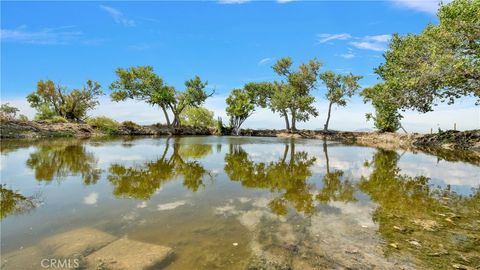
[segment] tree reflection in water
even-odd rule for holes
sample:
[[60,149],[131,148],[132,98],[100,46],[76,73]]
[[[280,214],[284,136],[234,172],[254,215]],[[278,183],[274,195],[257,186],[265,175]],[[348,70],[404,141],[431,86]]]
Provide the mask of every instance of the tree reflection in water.
[[347,202],[356,201],[354,194],[355,189],[351,181],[347,179],[343,179],[344,173],[342,170],[335,170],[331,173],[328,153],[328,149],[326,139],[323,142],[323,151],[325,156],[326,162],[326,173],[323,178],[323,188],[317,193],[316,199],[321,202],[340,201]]
[[[182,144],[182,138],[174,138],[173,144],[171,145],[168,138],[161,157],[155,161],[149,161],[139,166],[126,166],[119,164],[112,164],[109,169],[108,179],[114,187],[113,195],[124,197],[129,197],[139,199],[148,199],[160,188],[162,184],[178,177],[183,177],[183,182],[184,186],[193,191],[197,191],[199,187],[203,185],[203,177],[210,174],[198,161],[194,160],[190,161],[189,159],[199,159],[207,156],[212,153],[212,145],[206,144]],[[173,148],[171,155],[168,155],[170,148]]]
[[387,253],[393,252],[398,248],[401,254],[415,256],[425,268],[440,269],[456,263],[473,267],[480,265],[480,193],[477,188],[470,197],[460,196],[448,188],[442,189],[432,187],[429,183],[429,178],[423,176],[411,177],[400,174],[400,170],[397,164],[400,157],[395,151],[378,150],[371,162],[366,162],[365,166],[371,167],[374,171],[367,177],[362,177],[359,183],[359,189],[369,195],[372,200],[378,204],[373,216],[374,221],[379,224],[379,232],[388,242]]
[[312,175],[310,167],[313,165],[316,159],[308,156],[307,152],[295,152],[295,143],[285,144],[283,156],[277,161],[268,163],[262,162],[256,163],[249,158],[248,154],[244,151],[240,145],[230,145],[229,153],[225,157],[225,165],[224,170],[231,180],[241,182],[243,186],[253,188],[261,188],[268,189],[272,192],[280,193],[280,195],[268,203],[270,208],[275,214],[284,215],[287,213],[287,203],[289,203],[298,211],[307,214],[313,214],[314,210],[314,204],[313,197],[310,191],[313,187],[312,185],[307,183],[308,178]]
[[85,184],[95,184],[99,179],[101,171],[97,167],[97,160],[93,153],[87,152],[85,145],[76,140],[65,140],[58,140],[47,142],[41,142],[36,147],[36,151],[32,153],[26,163],[27,167],[34,170],[36,180],[49,182],[55,179],[61,180],[59,179],[72,175],[81,175],[82,179]]
[[38,198],[35,196],[28,197],[21,194],[10,189],[6,188],[6,186],[2,184],[0,187],[0,194],[1,198],[0,203],[0,220],[3,219],[9,215],[22,214],[28,212],[36,207],[37,205]]

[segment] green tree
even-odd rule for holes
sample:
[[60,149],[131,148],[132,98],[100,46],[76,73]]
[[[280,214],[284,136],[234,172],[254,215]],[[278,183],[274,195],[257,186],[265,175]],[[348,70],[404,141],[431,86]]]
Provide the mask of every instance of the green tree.
[[209,128],[214,126],[215,125],[214,114],[213,112],[203,107],[188,107],[182,113],[180,117],[181,121],[180,119],[182,125],[188,125],[196,127],[205,127]]
[[447,101],[450,105],[458,98],[470,95],[477,96],[477,105],[480,101],[480,0],[455,0],[448,4],[442,5],[438,12],[439,25],[430,24],[419,34],[410,34],[403,36],[394,33],[388,51],[384,54],[385,62],[376,69],[376,73],[381,77],[387,86],[387,91],[392,91],[401,109],[412,109],[421,112],[429,112],[439,102]]
[[9,103],[5,103],[0,106],[0,114],[5,117],[13,119],[16,117],[17,112],[19,112],[19,109],[15,107],[10,105]]
[[[292,59],[288,56],[277,61],[272,68],[283,80],[274,82],[272,94],[270,96],[269,106],[273,112],[278,112],[285,120],[287,130],[296,131],[296,121],[307,121],[311,115],[315,117],[319,114],[313,104],[315,99],[310,93],[316,86],[317,78],[319,70],[322,64],[317,59],[312,59],[306,64],[302,62],[296,71],[292,70]],[[292,120],[290,125],[289,118]]]
[[238,135],[240,130],[241,126],[247,118],[253,114],[255,110],[255,105],[254,101],[250,95],[243,89],[234,89],[226,100],[227,106],[226,110],[227,114],[230,118],[230,121],[234,130],[233,130],[236,135]]
[[326,98],[329,102],[328,113],[326,122],[323,129],[327,132],[330,119],[332,106],[336,104],[339,106],[346,106],[347,102],[347,98],[352,97],[358,89],[360,89],[358,82],[362,77],[351,74],[346,75],[336,74],[331,71],[326,71],[319,76],[325,85],[327,89]]
[[174,115],[173,127],[177,127],[180,126],[180,116],[186,108],[194,107],[198,107],[202,105],[208,97],[212,96],[215,93],[213,92],[209,94],[204,90],[209,82],[203,82],[199,76],[195,76],[195,78],[186,81],[185,84],[186,89],[183,92],[175,91],[175,102],[169,105]]
[[37,90],[26,97],[32,108],[37,109],[37,118],[42,119],[46,119],[46,117],[60,116],[70,121],[83,121],[87,116],[87,111],[94,109],[98,104],[97,98],[104,93],[102,93],[100,84],[92,80],[88,80],[83,88],[70,90],[66,87],[49,80],[45,81],[41,80],[37,83]]
[[175,91],[173,87],[166,86],[163,81],[158,75],[154,73],[153,67],[149,66],[140,66],[136,67],[131,67],[126,69],[122,68],[118,68],[116,72],[118,79],[110,85],[110,89],[114,91],[111,95],[112,101],[124,101],[127,99],[133,99],[145,102],[153,106],[159,106],[163,112],[168,126],[171,126],[168,110],[171,104],[175,103]]
[[382,82],[371,87],[366,88],[362,90],[360,94],[363,98],[365,103],[367,102],[371,102],[375,110],[375,114],[369,113],[366,114],[367,121],[368,120],[372,119],[376,128],[382,132],[394,132],[398,130],[401,126],[400,121],[402,116],[399,112],[399,106],[396,98],[392,96],[392,92],[388,90],[386,85]]
[[[166,85],[160,77],[154,73],[153,67],[149,66],[141,66],[124,69],[119,67],[116,71],[118,79],[110,85],[110,89],[114,91],[111,95],[112,100],[117,101],[122,101],[129,99],[141,100],[147,102],[148,104],[160,106],[164,113],[168,126],[179,127],[181,123],[180,116],[186,107],[198,107],[203,104],[205,100],[214,93],[207,94],[205,90],[207,83],[202,81],[198,76],[185,82],[186,89],[182,92],[178,91],[172,86]],[[168,111],[169,109],[174,117],[173,122],[170,123]]]

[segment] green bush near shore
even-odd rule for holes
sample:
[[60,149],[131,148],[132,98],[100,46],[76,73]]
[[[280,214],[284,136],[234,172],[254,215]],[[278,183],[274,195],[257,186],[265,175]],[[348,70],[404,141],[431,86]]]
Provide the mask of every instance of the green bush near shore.
[[114,134],[117,132],[120,125],[118,122],[110,118],[103,116],[97,116],[99,117],[94,117],[87,120],[87,123],[92,126],[92,127],[100,130],[105,133],[110,134]]
[[141,126],[136,123],[132,121],[123,121],[122,124],[122,126],[129,130],[136,130],[141,128]]

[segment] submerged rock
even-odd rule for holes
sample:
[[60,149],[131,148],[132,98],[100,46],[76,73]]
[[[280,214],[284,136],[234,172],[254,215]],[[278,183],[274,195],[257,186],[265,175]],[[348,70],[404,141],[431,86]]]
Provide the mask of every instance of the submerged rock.
[[40,248],[53,256],[64,257],[69,257],[73,255],[79,254],[86,256],[116,240],[116,237],[104,232],[91,228],[82,228],[62,233],[61,233],[45,239],[40,243]]
[[172,249],[168,247],[131,240],[124,238],[122,238],[93,253],[86,258],[89,266],[94,269],[97,267],[101,267],[114,270],[126,269],[133,270],[140,270],[149,268],[165,266],[169,263],[173,253]]

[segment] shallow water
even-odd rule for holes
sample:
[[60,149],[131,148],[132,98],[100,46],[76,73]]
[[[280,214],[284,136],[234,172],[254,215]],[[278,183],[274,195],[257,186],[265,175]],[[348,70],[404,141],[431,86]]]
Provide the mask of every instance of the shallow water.
[[[2,192],[1,219],[1,239],[2,269],[39,269],[41,258],[57,256],[54,249],[44,249],[45,241],[59,234],[87,228],[117,239],[124,238],[172,248],[175,255],[162,265],[166,269],[392,269],[450,269],[454,267],[480,267],[480,164],[450,155],[449,162],[428,154],[383,150],[314,140],[209,136],[205,137],[153,138],[87,140],[63,139],[35,141],[2,141],[1,170]],[[91,246],[81,256],[95,251]]]

